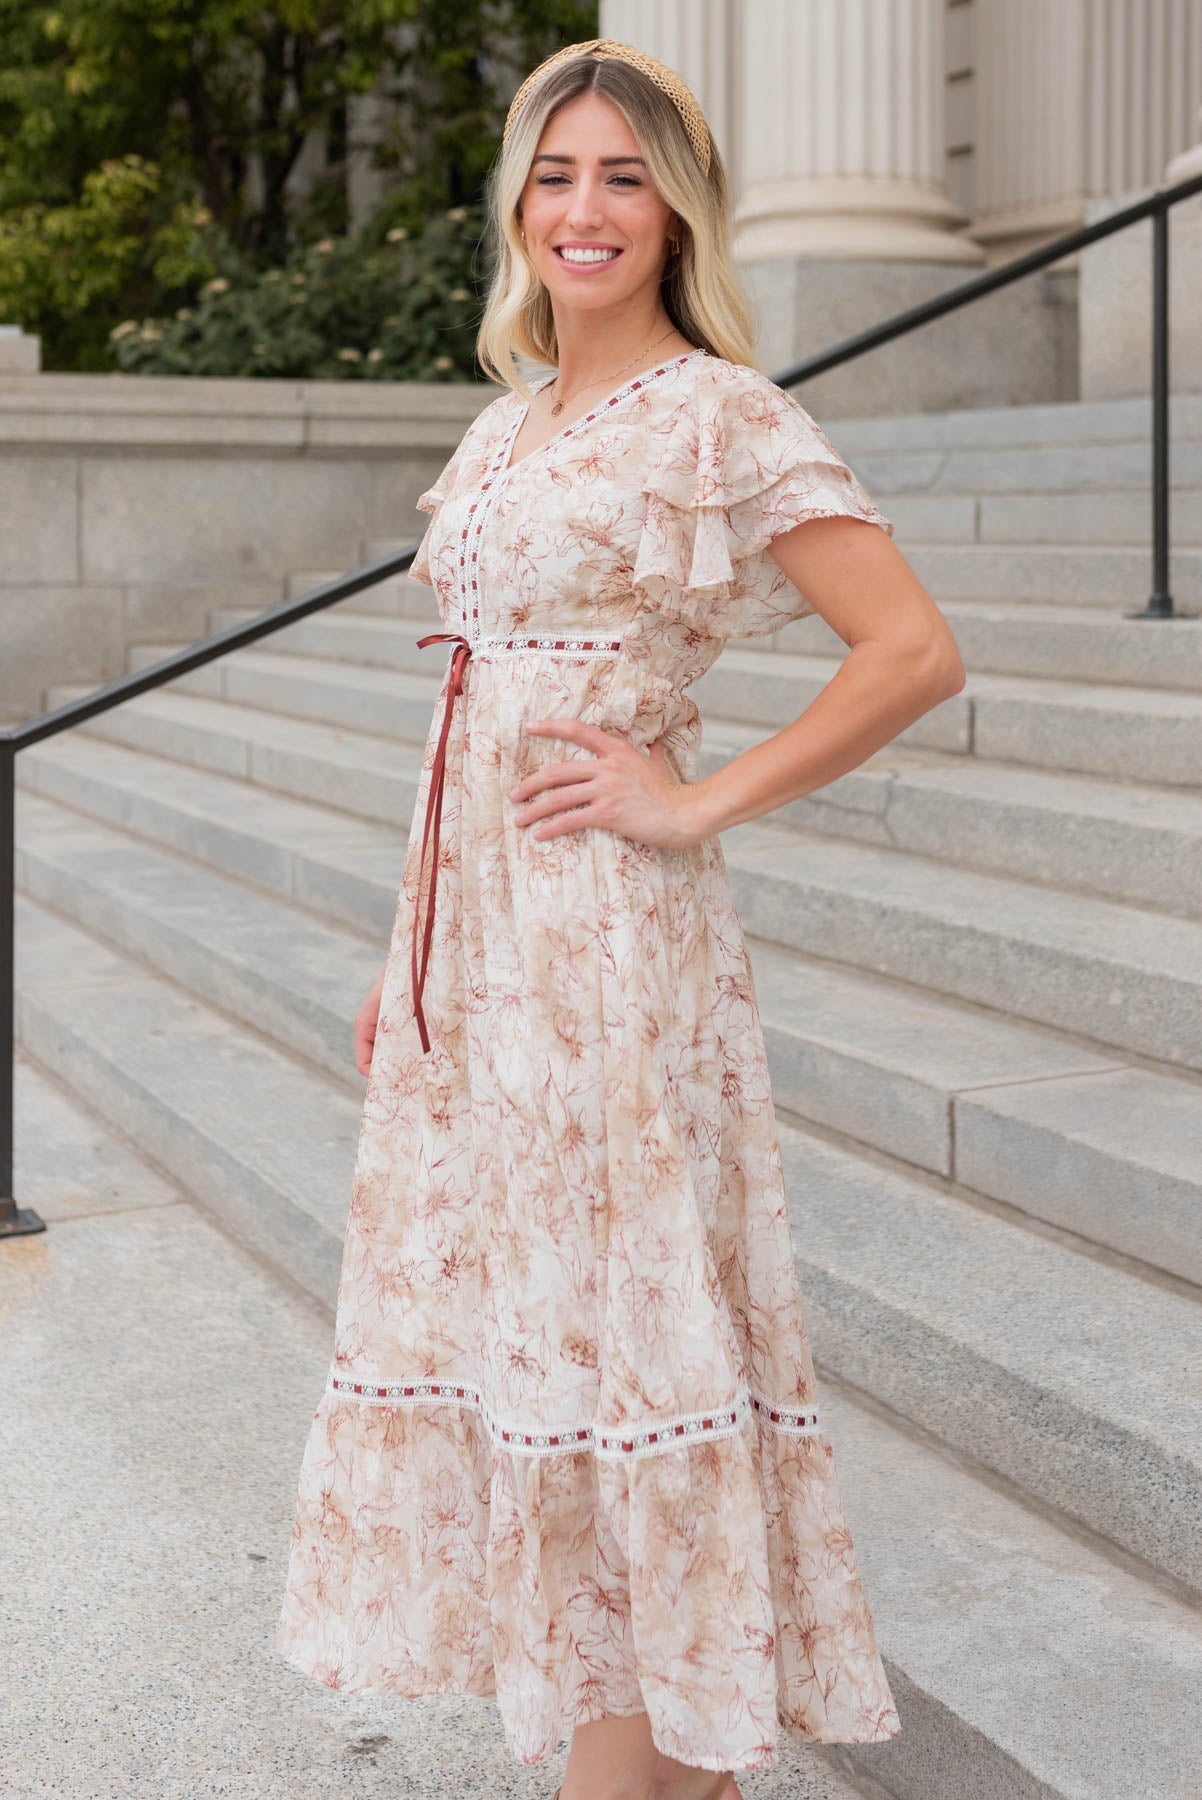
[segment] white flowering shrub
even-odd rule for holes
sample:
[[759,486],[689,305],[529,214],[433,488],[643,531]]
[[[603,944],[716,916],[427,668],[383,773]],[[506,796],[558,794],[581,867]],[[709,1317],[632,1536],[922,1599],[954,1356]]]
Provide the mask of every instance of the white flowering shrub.
[[476,271],[485,221],[481,206],[457,206],[431,218],[417,231],[401,225],[371,229],[357,237],[325,238],[297,250],[284,265],[262,271],[241,262],[225,243],[213,246],[212,264],[222,271],[205,282],[194,301],[168,317],[123,321],[110,332],[110,352],[119,369],[130,374],[321,379],[454,381],[479,378],[474,349],[484,290],[483,273]]

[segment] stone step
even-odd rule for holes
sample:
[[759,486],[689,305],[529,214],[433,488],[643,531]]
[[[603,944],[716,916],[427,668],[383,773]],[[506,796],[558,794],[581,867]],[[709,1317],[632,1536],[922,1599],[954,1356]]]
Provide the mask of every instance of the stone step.
[[[1047,886],[961,868],[921,856],[818,835],[787,824],[754,820],[723,833],[723,849],[748,930],[768,941],[881,973],[1185,1068],[1202,1069],[1202,924],[1086,895],[1067,896]],[[407,835],[218,775],[166,761],[81,733],[66,733],[23,750],[17,766],[21,786],[195,857],[366,931],[390,926]]]
[[[941,610],[953,631],[966,666],[973,673],[1016,675],[1065,682],[1202,691],[1202,622],[1188,619],[1134,620],[1112,613],[1075,608],[956,600],[941,602]],[[794,621],[754,646],[809,656],[846,657],[848,646],[818,613]],[[420,583],[408,585],[420,596]],[[398,602],[397,613],[404,617],[404,606]]]
[[[1202,917],[1202,793],[1035,769],[973,757],[886,748],[846,775],[775,810],[774,820],[834,836],[919,854],[955,865],[1152,908],[1183,917]],[[762,729],[707,718],[703,734],[699,773],[707,776],[764,739]]]
[[[781,1135],[801,1284],[826,1364],[882,1404],[1178,1581],[1202,1586],[1202,1410],[1194,1372],[1202,1341],[1202,1310],[1195,1299],[1099,1262],[800,1128],[783,1124]],[[351,1173],[357,1103],[327,1076],[115,951],[23,900],[18,920],[20,1041],[209,1206],[232,1234],[314,1294],[332,1292]]]
[[[752,939],[752,955],[777,1099],[793,1112],[1051,1224],[1188,1280],[1202,1283],[1202,1084],[1139,1068],[1054,1034]],[[354,1079],[348,1022],[379,971],[381,942],[281,905],[274,896],[22,790],[20,796],[20,884],[30,893],[342,1079]]]
[[[1149,440],[1041,445],[910,447],[853,449],[852,420],[840,429],[840,445],[871,492],[883,501],[899,494],[1078,494],[1105,489],[1146,497],[1144,504],[1150,510],[1151,450]],[[1202,441],[1184,439],[1173,442],[1171,453],[1171,480],[1181,497],[1174,504],[1187,507],[1197,505],[1193,491],[1202,484]]]
[[[158,691],[207,697],[325,725],[419,743],[425,742],[446,663],[445,649],[441,661],[434,646],[425,653],[434,663],[418,674],[269,651],[249,649],[229,653],[170,682]],[[162,654],[163,646],[134,645],[129,654],[130,668],[137,670],[155,661]]]
[[362,1094],[362,1080],[354,1064],[353,1018],[379,973],[389,946],[384,934],[367,935],[284,902],[275,894],[28,792],[18,794],[18,885],[31,898],[58,911],[164,977]]
[[777,1103],[796,1115],[1008,1206],[1040,1222],[1202,1286],[1202,1082],[1157,1066],[1130,1064],[1083,1041],[877,975],[830,963],[750,937],[749,946]]
[[[784,805],[774,817],[804,828],[1146,906],[1182,916],[1202,916],[1202,795],[1007,766],[976,759],[889,749],[815,793]],[[370,735],[182,692],[165,691],[136,697],[79,728],[89,734],[218,773],[247,777],[264,786],[391,824],[407,824],[413,810],[421,747],[388,744]],[[714,771],[763,738],[761,730],[710,719],[703,733],[700,772]],[[62,703],[87,689],[65,686],[51,690],[51,703]]]
[[1051,888],[758,820],[732,827],[721,839],[737,907],[747,931],[767,941],[903,981],[1132,1053],[1192,1070],[1202,1069],[1202,924],[1085,895],[1066,896]]
[[[970,672],[961,692],[931,710],[892,742],[899,749],[933,749],[1062,771],[1172,785],[1197,785],[1202,764],[1202,694],[1067,682]],[[834,674],[830,659],[732,646],[691,689],[704,716],[777,731],[787,725],[813,700]]]
[[[416,799],[423,739],[389,738],[183,691],[175,685],[137,696],[75,728],[78,732],[216,774],[244,778],[261,787],[407,831]],[[51,690],[56,705],[89,691],[84,687],[64,685]],[[425,696],[424,730],[430,723],[432,701]]]
[[325,1305],[335,1290],[363,1100],[304,1061],[23,895],[15,915],[17,1041],[206,1207],[230,1235]]
[[[823,426],[845,454],[857,456],[882,450],[923,452],[935,449],[1032,451],[1053,446],[1084,448],[1128,442],[1146,447],[1150,442],[1151,411],[1148,397],[1067,403],[1059,402],[956,409],[831,420]],[[1170,431],[1175,444],[1202,438],[1202,395],[1177,393],[1169,397]]]
[[[1052,770],[1148,783],[1196,787],[1202,770],[1202,693],[1057,681],[970,672],[962,692],[941,703],[892,741],[898,749],[934,749]],[[691,690],[704,717],[777,730],[792,722],[834,675],[830,659],[731,646]]]
[[799,1128],[782,1126],[781,1138],[798,1270],[816,1342],[839,1377],[1045,1502],[1194,1588],[1202,1587],[1202,1400],[1196,1376],[1202,1351],[1202,1307],[1196,1290],[1175,1292],[974,1207],[922,1180]]
[[[900,749],[928,749],[1140,782],[1197,786],[1202,768],[1202,693],[1078,683],[970,672],[964,690],[927,712],[892,741]],[[272,651],[240,650],[223,659],[227,675],[201,670],[190,688],[270,707],[275,676],[288,697],[278,701],[282,710],[297,711],[302,688],[317,708],[310,715],[336,724],[347,719],[340,702],[352,665],[441,678],[446,663],[446,645],[416,646],[421,631],[408,619],[331,613],[299,621],[274,635]],[[704,716],[777,730],[791,722],[834,676],[830,657],[743,646],[732,644],[691,690]],[[320,664],[340,688],[331,713],[321,709],[322,682],[307,682],[282,660],[288,657]],[[223,612],[213,616],[227,624],[235,621]]]
[[[816,1311],[813,1328],[818,1377],[851,1532],[902,1728],[901,1736],[880,1745],[841,1745],[839,1754],[866,1783],[864,1792],[906,1800],[1159,1800],[1182,1800],[1194,1790],[1202,1752],[1202,1627],[1196,1607],[1165,1592],[973,1474],[897,1430],[880,1415],[845,1398],[829,1371]],[[806,1789],[789,1785],[780,1800],[806,1800]]]
[[406,834],[323,806],[296,800],[245,781],[179,764],[70,731],[23,750],[16,763],[20,797],[32,792],[249,883],[269,894],[368,935],[391,930],[405,857]]
[[[438,629],[439,613],[434,591],[426,584],[402,576],[378,583],[336,606],[335,611],[409,617],[427,624],[429,629]],[[314,570],[293,571],[286,579],[285,591],[289,599],[314,591],[336,579],[346,571]],[[230,609],[224,607],[213,618],[210,629],[219,629],[216,619],[220,617],[232,623],[236,614]]]
[[[889,492],[880,481],[872,490],[893,523],[898,545],[943,543],[1036,545],[1151,546],[1153,535],[1152,505],[1146,478],[1134,488],[1077,492],[1018,492],[974,494],[963,486],[956,492],[913,493],[905,489]],[[1197,547],[1202,536],[1202,492],[1196,487],[1174,487],[1170,492],[1170,514],[1174,522],[1173,543],[1179,547]]]
[[[1150,550],[1108,545],[1054,545],[949,544],[910,542],[900,546],[916,574],[936,599],[948,598],[1065,605],[1125,612],[1144,608],[1153,585]],[[1182,546],[1178,533],[1170,559],[1170,589],[1177,607],[1197,611],[1202,600],[1202,551]]]

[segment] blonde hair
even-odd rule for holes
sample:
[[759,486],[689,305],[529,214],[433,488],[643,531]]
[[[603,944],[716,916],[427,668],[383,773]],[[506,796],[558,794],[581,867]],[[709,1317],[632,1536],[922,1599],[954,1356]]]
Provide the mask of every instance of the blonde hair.
[[583,93],[595,93],[613,103],[628,121],[655,187],[679,218],[680,252],[669,257],[660,292],[670,321],[687,339],[718,357],[755,367],[753,313],[730,256],[730,188],[716,144],[712,147],[708,174],[702,171],[676,105],[643,72],[625,61],[584,54],[550,68],[518,113],[486,183],[487,237],[493,272],[476,342],[477,359],[490,376],[529,400],[532,395],[517,366],[517,356],[551,366],[559,358],[550,295],[528,260],[519,233],[517,210],[544,127],[557,109]]

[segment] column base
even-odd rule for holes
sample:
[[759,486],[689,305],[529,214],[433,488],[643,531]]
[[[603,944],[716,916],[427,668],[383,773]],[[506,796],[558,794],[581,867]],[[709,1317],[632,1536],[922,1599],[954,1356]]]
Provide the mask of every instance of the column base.
[[734,255],[741,262],[800,256],[848,260],[943,263],[977,268],[985,259],[980,247],[961,232],[967,222],[938,188],[924,181],[845,176],[805,176],[755,183],[743,195],[734,214]]
[[[1045,271],[1028,277],[811,380],[796,395],[818,419],[1060,401],[1077,399],[1076,272]],[[758,366],[772,374],[969,279],[967,271],[938,264],[901,263],[882,260],[801,257],[744,263],[738,272],[761,324],[757,350]]]
[[[1150,393],[1152,361],[1151,312],[1152,222],[1142,221],[1081,251],[1081,290],[1080,382],[1082,399],[1145,397]],[[1202,287],[1202,195],[1180,202],[1169,214],[1169,331],[1170,387],[1173,393],[1202,393],[1202,337],[1197,328],[1197,296]],[[1145,196],[1149,190],[1090,200],[1086,220],[1091,223]]]

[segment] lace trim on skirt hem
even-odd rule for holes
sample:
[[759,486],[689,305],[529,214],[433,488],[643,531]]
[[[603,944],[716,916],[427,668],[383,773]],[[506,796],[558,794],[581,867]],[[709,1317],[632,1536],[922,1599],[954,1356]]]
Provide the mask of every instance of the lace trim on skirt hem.
[[330,1372],[326,1390],[341,1398],[379,1405],[453,1404],[476,1411],[494,1445],[516,1452],[539,1456],[591,1450],[599,1458],[617,1460],[652,1455],[685,1441],[734,1436],[753,1413],[764,1425],[791,1437],[821,1436],[820,1413],[816,1403],[801,1409],[775,1404],[742,1388],[730,1406],[674,1415],[639,1427],[583,1425],[556,1430],[532,1429],[501,1418],[488,1403],[480,1389],[468,1384],[422,1378],[410,1381],[370,1382]]

